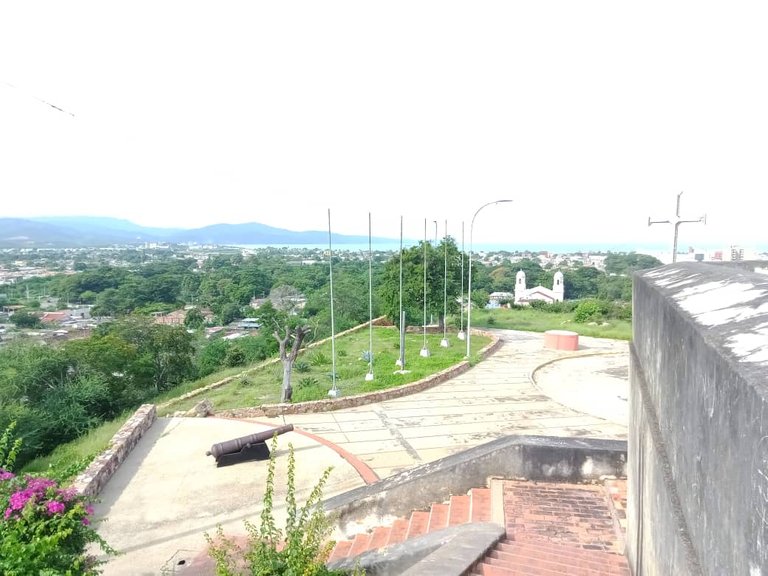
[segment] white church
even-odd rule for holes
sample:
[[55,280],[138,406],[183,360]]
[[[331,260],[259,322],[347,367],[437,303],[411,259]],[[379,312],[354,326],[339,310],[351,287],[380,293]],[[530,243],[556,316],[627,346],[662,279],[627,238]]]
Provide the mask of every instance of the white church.
[[516,273],[516,281],[514,293],[514,303],[517,305],[526,305],[535,300],[540,300],[548,303],[557,302],[562,302],[564,298],[564,291],[563,274],[559,271],[554,274],[553,285],[552,290],[542,286],[536,286],[529,289],[526,286],[526,276],[524,271],[521,270]]

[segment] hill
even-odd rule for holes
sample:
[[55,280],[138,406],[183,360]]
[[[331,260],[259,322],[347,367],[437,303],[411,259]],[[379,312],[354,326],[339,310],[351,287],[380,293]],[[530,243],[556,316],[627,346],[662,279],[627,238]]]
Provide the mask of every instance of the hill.
[[[327,231],[294,231],[277,228],[254,222],[239,224],[219,224],[193,229],[144,227],[123,219],[83,216],[78,217],[0,218],[0,248],[17,248],[74,247],[141,244],[147,242],[158,242],[231,245],[254,244],[321,244],[328,241]],[[333,233],[333,242],[338,244],[367,242],[367,236],[351,236]],[[392,241],[384,238],[376,238],[377,241]]]

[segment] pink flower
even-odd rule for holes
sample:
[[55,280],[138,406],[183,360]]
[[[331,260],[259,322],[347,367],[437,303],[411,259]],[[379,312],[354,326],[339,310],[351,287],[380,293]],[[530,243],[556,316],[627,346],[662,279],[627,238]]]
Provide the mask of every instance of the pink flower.
[[13,479],[16,475],[11,472],[0,468],[0,481],[3,481]]
[[49,479],[45,478],[28,478],[27,489],[34,493],[42,494],[50,487],[55,486],[55,482]]
[[87,526],[90,524],[90,520],[86,517],[83,517],[82,520],[82,525]]
[[50,500],[52,501],[47,502],[47,506],[46,506],[48,514],[51,515],[63,513],[65,509],[65,505],[62,503],[55,500]]

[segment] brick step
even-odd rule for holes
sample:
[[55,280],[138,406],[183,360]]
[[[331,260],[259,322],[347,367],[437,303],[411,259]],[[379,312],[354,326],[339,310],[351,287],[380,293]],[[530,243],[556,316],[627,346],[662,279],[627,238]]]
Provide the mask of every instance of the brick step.
[[626,480],[611,480],[603,486],[505,480],[503,484],[507,538],[499,542],[473,569],[472,576],[630,576],[627,560],[621,553],[623,549],[623,534],[620,528],[626,501]]
[[366,551],[396,544],[405,540],[448,527],[473,522],[486,522],[491,520],[491,491],[487,488],[477,488],[469,491],[468,495],[453,495],[447,503],[433,503],[429,510],[414,510],[408,518],[397,519],[391,526],[378,527],[368,533],[356,535],[354,539],[337,542],[330,556],[329,561],[355,556]]

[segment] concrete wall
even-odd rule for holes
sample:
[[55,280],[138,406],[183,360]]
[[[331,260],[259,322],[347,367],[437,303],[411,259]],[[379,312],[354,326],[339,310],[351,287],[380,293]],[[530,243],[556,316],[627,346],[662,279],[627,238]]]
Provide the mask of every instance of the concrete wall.
[[661,267],[635,276],[633,298],[633,330],[630,407],[627,546],[634,575],[724,575],[768,576],[768,276],[743,267],[687,263]]

